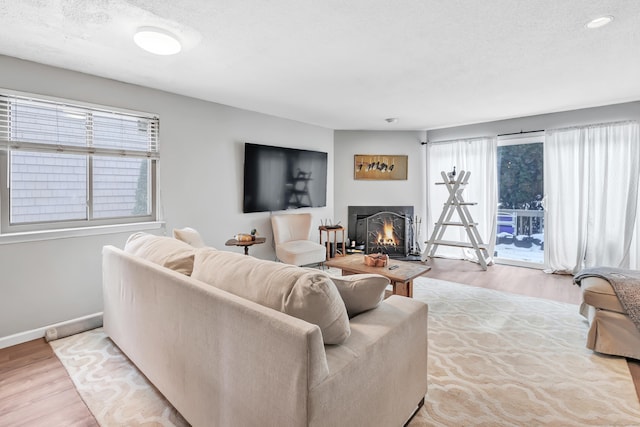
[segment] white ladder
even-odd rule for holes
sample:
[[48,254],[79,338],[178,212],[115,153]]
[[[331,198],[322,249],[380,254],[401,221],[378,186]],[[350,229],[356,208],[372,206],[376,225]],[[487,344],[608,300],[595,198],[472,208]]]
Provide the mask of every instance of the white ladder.
[[[469,205],[478,205],[474,202],[465,202],[462,196],[462,193],[469,180],[470,172],[461,171],[455,181],[448,178],[446,173],[442,170],[441,175],[444,181],[436,183],[436,185],[445,185],[449,193],[449,197],[445,203],[441,214],[435,226],[430,238],[426,243],[426,248],[422,255],[422,261],[434,256],[439,245],[474,249],[480,264],[485,271],[490,258],[486,244],[484,244],[477,228],[478,223],[474,222],[468,209]],[[463,242],[442,240],[445,231],[448,226],[464,227],[470,242]],[[457,212],[460,221],[452,221],[453,212]]]

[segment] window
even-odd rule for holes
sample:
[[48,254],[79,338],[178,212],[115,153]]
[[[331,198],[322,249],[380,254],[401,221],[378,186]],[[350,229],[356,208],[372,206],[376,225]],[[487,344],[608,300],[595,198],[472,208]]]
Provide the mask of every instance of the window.
[[156,219],[155,199],[156,163],[159,159],[158,140],[159,119],[152,115],[118,111],[14,94],[0,94],[0,229],[2,233],[151,221]]
[[495,252],[499,261],[509,264],[532,266],[541,266],[544,262],[544,221],[543,198],[544,194],[543,167],[544,137],[542,135],[529,137],[499,140],[497,153],[498,171],[498,205]]

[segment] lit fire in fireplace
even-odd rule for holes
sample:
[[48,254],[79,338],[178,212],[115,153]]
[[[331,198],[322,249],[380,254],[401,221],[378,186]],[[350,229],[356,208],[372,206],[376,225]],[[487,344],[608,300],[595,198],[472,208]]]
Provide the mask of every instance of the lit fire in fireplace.
[[385,219],[381,232],[378,232],[377,243],[381,245],[385,245],[396,246],[398,243],[398,239],[394,236],[394,232],[393,221]]

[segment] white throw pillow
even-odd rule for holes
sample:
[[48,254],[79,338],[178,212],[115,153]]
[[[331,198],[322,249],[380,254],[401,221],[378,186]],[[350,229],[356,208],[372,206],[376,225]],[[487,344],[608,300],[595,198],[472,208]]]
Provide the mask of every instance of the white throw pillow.
[[193,269],[195,250],[193,247],[179,240],[164,236],[157,236],[141,232],[130,235],[125,245],[124,251],[131,254],[142,258],[186,275],[190,275]]
[[356,274],[344,276],[330,276],[335,284],[345,304],[349,318],[351,318],[363,312],[377,307],[384,299],[385,291],[390,282],[389,278],[376,274]]
[[350,336],[349,320],[345,306],[335,286],[328,275],[318,270],[314,272],[296,266],[258,259],[235,253],[202,248],[196,251],[194,266],[192,277],[236,295],[319,326],[325,344],[340,344]]
[[184,242],[190,245],[195,248],[207,247],[198,231],[190,227],[186,227],[181,229],[173,229],[173,234],[174,238]]

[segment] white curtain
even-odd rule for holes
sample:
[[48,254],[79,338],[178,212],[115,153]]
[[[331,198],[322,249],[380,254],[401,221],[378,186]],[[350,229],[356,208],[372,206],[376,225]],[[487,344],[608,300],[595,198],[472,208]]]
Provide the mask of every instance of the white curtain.
[[[473,138],[453,141],[429,143],[427,147],[427,223],[425,240],[429,239],[433,231],[435,224],[449,195],[445,185],[436,185],[436,182],[442,182],[441,171],[450,172],[455,165],[457,173],[464,170],[471,172],[469,183],[461,194],[466,202],[478,202],[476,206],[469,206],[469,210],[474,221],[478,223],[478,231],[484,243],[488,245],[488,251],[491,256],[494,252],[495,242],[497,206],[497,138]],[[435,255],[477,261],[477,256],[472,250],[440,246]],[[466,231],[461,227],[448,227],[442,239],[457,241],[469,242]],[[452,220],[457,220],[455,213]]]
[[638,122],[623,122],[547,131],[544,152],[545,159],[546,217],[545,243],[548,255],[547,264],[549,271],[556,272],[575,273],[584,267],[604,266],[638,268],[638,239],[634,237],[638,232],[638,189],[640,169],[640,144]]

